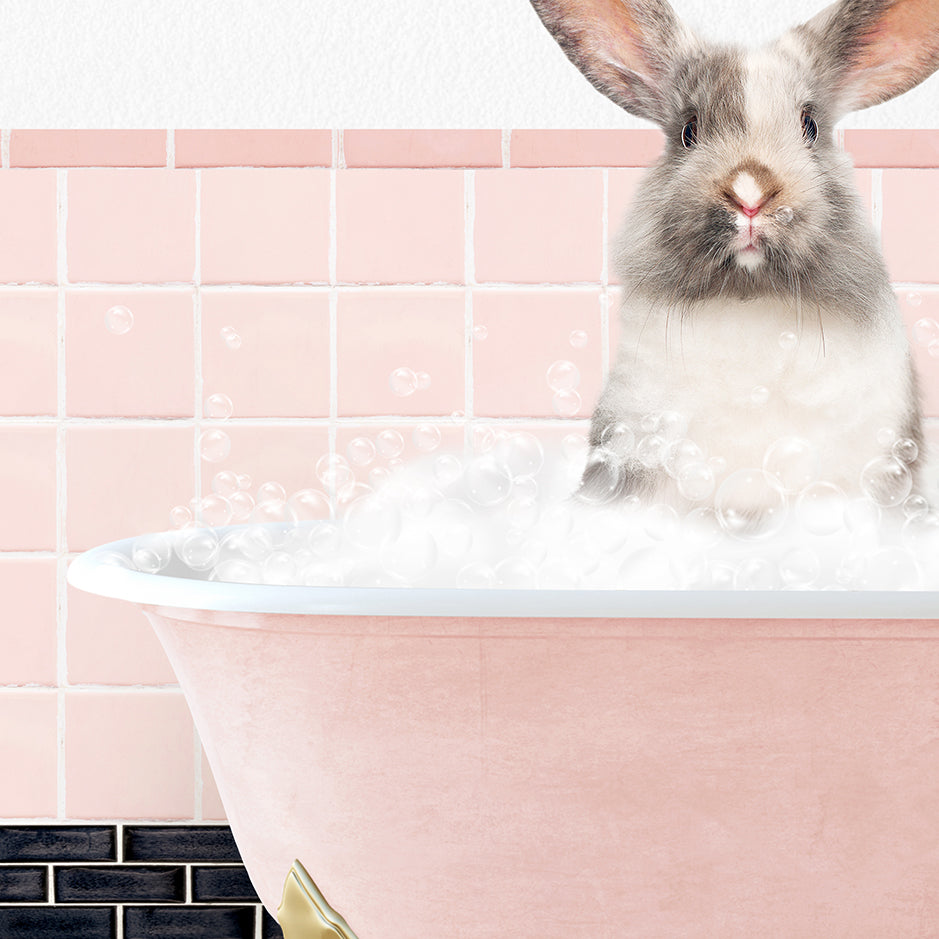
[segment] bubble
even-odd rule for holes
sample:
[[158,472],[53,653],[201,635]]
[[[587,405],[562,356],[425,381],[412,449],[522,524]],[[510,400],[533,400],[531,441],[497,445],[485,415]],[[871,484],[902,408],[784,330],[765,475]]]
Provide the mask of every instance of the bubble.
[[119,335],[123,335],[130,331],[134,324],[134,317],[132,311],[124,305],[115,305],[108,309],[105,315],[105,323],[106,327],[112,334]]
[[551,364],[547,370],[546,377],[548,387],[555,392],[570,392],[578,387],[580,379],[580,374],[576,364],[566,360],[558,360]]
[[773,214],[776,221],[783,225],[788,225],[792,222],[794,214],[793,209],[788,206],[782,206]]
[[211,484],[212,490],[219,495],[228,498],[240,490],[237,475],[233,472],[226,469],[215,474]]
[[557,392],[553,395],[552,402],[552,408],[557,415],[563,417],[573,417],[579,412],[582,406],[582,400],[580,394],[575,390],[562,390]]
[[392,476],[392,469],[379,466],[371,469],[369,473],[369,483],[377,490],[387,482]]
[[472,443],[474,452],[481,454],[485,453],[491,450],[495,444],[497,439],[494,431],[489,427],[482,426],[473,428]]
[[376,449],[375,445],[369,438],[363,437],[356,437],[351,440],[348,445],[346,451],[349,462],[354,465],[363,467],[368,466],[374,461],[376,454]]
[[744,559],[734,572],[734,588],[740,590],[771,590],[779,587],[779,576],[776,564],[766,558],[758,557]]
[[255,506],[255,501],[249,493],[240,489],[227,498],[232,508],[232,521],[243,521],[249,518]]
[[787,510],[786,498],[766,472],[754,469],[741,469],[728,476],[718,488],[715,498],[715,509],[722,528],[732,536],[746,539],[767,538],[779,531],[785,521]]
[[434,529],[438,534],[438,548],[443,555],[456,559],[462,559],[468,554],[474,542],[473,521],[473,512],[469,505],[464,502],[453,499],[444,499],[433,506],[432,515]]
[[816,449],[810,441],[796,436],[787,436],[777,440],[767,448],[763,461],[763,469],[775,486],[785,493],[796,493],[817,479],[819,471],[819,457]]
[[431,385],[431,377],[429,373],[422,371],[416,372],[416,386],[419,391],[427,390]]
[[558,561],[549,561],[538,567],[538,586],[544,589],[576,589],[581,586],[583,579],[578,571],[572,569],[568,564]]
[[177,505],[170,510],[170,520],[173,527],[179,529],[184,528],[192,524],[193,520],[193,513],[189,507],[181,505]]
[[704,462],[704,454],[700,447],[693,441],[687,438],[682,438],[668,443],[665,449],[663,463],[666,472],[673,478],[677,479],[682,469],[689,464]]
[[488,335],[488,327],[481,324],[473,327],[473,336],[475,341],[483,341],[487,339]]
[[344,457],[339,454],[323,454],[316,463],[315,472],[317,478],[330,492],[338,492],[355,483],[354,473]]
[[461,421],[465,419],[465,413],[460,410],[454,410],[449,416],[450,420],[456,422]]
[[819,577],[821,570],[821,563],[816,553],[809,548],[796,546],[785,552],[779,562],[779,572],[783,582],[786,586],[796,588],[806,587],[814,583]]
[[225,326],[220,331],[221,338],[225,344],[229,349],[236,350],[240,348],[242,344],[242,338],[232,326]]
[[874,533],[879,529],[882,514],[879,505],[866,498],[855,498],[847,502],[844,509],[844,523],[851,533],[858,536]]
[[257,502],[261,503],[269,501],[280,502],[285,502],[287,499],[286,489],[279,483],[275,481],[268,481],[259,486],[257,492]]
[[386,543],[395,541],[401,533],[402,519],[399,507],[391,500],[379,497],[369,497],[358,501],[349,507],[344,520],[343,531],[347,539],[353,544],[366,549],[379,548]]
[[199,438],[200,457],[207,462],[219,462],[223,460],[229,455],[231,448],[231,440],[226,432],[216,429],[212,429],[202,432]]
[[415,372],[411,369],[407,367],[400,367],[393,370],[389,377],[389,383],[392,393],[399,397],[407,397],[413,394],[417,389],[417,377]]
[[[250,519],[252,523],[261,524],[277,523],[291,525],[296,523],[297,517],[292,507],[285,501],[270,499],[257,503],[251,514]],[[272,535],[276,544],[283,535]]]
[[624,458],[632,454],[635,447],[635,435],[630,427],[625,423],[619,422],[605,426],[600,436],[600,443],[602,447]]
[[538,520],[540,508],[536,500],[528,498],[512,498],[506,505],[506,520],[512,527],[523,530],[533,529]]
[[622,563],[618,572],[618,582],[620,587],[631,589],[675,589],[682,585],[682,574],[670,552],[664,547],[655,546],[640,548],[629,554]]
[[912,476],[907,466],[892,457],[877,457],[867,463],[862,470],[860,476],[860,486],[865,495],[874,502],[883,507],[899,506],[909,495],[912,488]]
[[482,562],[476,561],[463,566],[457,573],[456,582],[458,587],[466,589],[485,589],[495,586],[496,580],[495,571],[488,565]]
[[315,562],[306,566],[302,572],[301,578],[304,585],[316,587],[338,587],[343,585],[344,581],[343,575],[336,565],[319,562]]
[[433,472],[434,478],[438,485],[444,488],[458,481],[461,477],[463,473],[463,468],[461,460],[457,457],[451,454],[441,454],[434,460]]
[[565,503],[557,503],[546,506],[541,515],[539,528],[551,541],[561,541],[569,535],[574,525],[574,517],[570,508]]
[[913,307],[919,307],[922,303],[922,297],[920,293],[912,292],[907,294],[906,300],[909,305]]
[[507,468],[488,453],[473,459],[466,468],[464,478],[468,497],[477,505],[485,507],[496,505],[506,500],[511,492],[512,480]]
[[426,531],[409,531],[405,529],[393,543],[385,542],[381,552],[381,560],[385,570],[410,582],[420,581],[432,571],[437,563],[438,553],[436,542],[432,534]]
[[233,513],[232,506],[228,499],[221,495],[213,493],[202,498],[199,503],[197,513],[198,518],[202,523],[212,527],[220,527],[226,525],[231,521]]
[[916,344],[927,347],[933,342],[939,339],[939,322],[929,317],[917,320],[914,324],[912,330],[913,339]]
[[928,345],[927,349],[928,353],[931,358],[939,358],[939,338],[931,341]]
[[818,535],[832,535],[843,527],[847,505],[846,497],[842,490],[834,484],[824,481],[809,484],[798,496],[795,507],[796,518],[801,526],[808,532]]
[[779,347],[784,351],[789,352],[795,349],[798,344],[798,336],[793,331],[784,331],[779,335],[778,340]]
[[932,511],[928,511],[924,514],[915,516],[907,519],[903,527],[903,536],[905,541],[918,557],[936,557],[939,549],[939,513]]
[[172,544],[169,536],[162,534],[149,534],[137,538],[133,541],[131,551],[131,560],[138,571],[154,574],[162,570],[168,565],[172,555]]
[[230,398],[226,394],[217,393],[209,396],[205,402],[205,416],[214,419],[227,420],[233,415],[233,404]]
[[587,331],[576,329],[571,331],[569,338],[569,342],[572,347],[578,349],[584,348],[588,344],[589,338]]
[[253,526],[233,531],[226,535],[223,544],[226,550],[239,554],[246,559],[259,562],[270,553],[274,546],[274,538],[269,530],[259,526]]
[[392,459],[400,456],[404,449],[405,443],[403,436],[396,430],[391,428],[380,431],[376,437],[376,443],[379,454],[386,459]]
[[750,393],[750,401],[755,406],[762,406],[766,404],[770,397],[770,390],[766,386],[758,385],[759,386],[754,386]]
[[509,435],[498,441],[492,451],[492,457],[505,467],[510,477],[514,480],[521,478],[534,476],[541,470],[544,464],[544,452],[541,444],[537,437],[527,432],[518,432]]
[[671,506],[663,504],[654,504],[643,514],[643,529],[649,537],[659,541],[665,541],[673,537],[679,528],[679,519],[677,513]]
[[344,486],[335,494],[339,506],[342,507],[350,504],[354,501],[363,497],[375,491],[373,486],[358,482],[354,482]]
[[174,546],[175,552],[181,561],[192,570],[205,571],[213,567],[219,557],[220,551],[220,542],[217,534],[213,528],[196,528],[186,531],[184,535]]
[[236,558],[231,558],[220,561],[214,568],[211,579],[226,583],[260,583],[262,579],[261,568],[257,565],[247,560]]
[[429,424],[420,424],[412,431],[412,440],[415,446],[419,451],[427,453],[432,452],[440,446],[441,440],[441,432],[435,425]]
[[682,496],[692,502],[699,502],[710,498],[715,489],[716,481],[712,467],[706,462],[699,461],[689,463],[682,466],[677,475],[677,488]]
[[311,488],[304,488],[293,493],[286,502],[299,521],[307,521],[332,518],[332,509],[328,498],[324,492]]
[[283,551],[274,551],[263,560],[262,571],[263,582],[267,584],[280,585],[288,585],[294,582],[296,577],[296,561],[290,553]]
[[433,507],[441,497],[439,491],[420,483],[416,483],[409,486],[404,497],[404,507],[411,515],[423,518],[429,515]]
[[331,521],[324,521],[311,529],[308,536],[308,543],[313,554],[320,558],[334,559],[342,544],[343,535],[338,525]]
[[915,558],[907,548],[896,546],[887,546],[872,552],[866,560],[863,577],[865,587],[869,589],[891,591],[917,589],[921,583],[921,573]]
[[248,474],[241,474],[237,474],[238,485],[241,490],[250,490],[252,483],[252,477]]
[[569,461],[579,463],[583,462],[587,455],[589,447],[587,437],[581,433],[572,433],[564,436],[561,444],[563,456]]
[[656,420],[655,432],[667,441],[672,442],[680,440],[687,433],[688,421],[682,414],[668,409],[658,414]]
[[502,560],[494,567],[495,581],[495,586],[502,588],[517,589],[524,589],[537,587],[538,573],[536,567],[527,559],[523,557],[511,557]]
[[580,501],[593,505],[600,505],[612,501],[617,495],[620,489],[622,464],[617,455],[603,448],[595,448],[589,453],[584,472],[584,485],[577,491],[576,496]]
[[911,495],[903,502],[902,507],[904,515],[907,519],[917,519],[925,517],[929,513],[930,509],[928,500],[919,495]]
[[919,454],[919,448],[915,441],[909,438],[899,438],[893,443],[892,450],[893,456],[902,463],[909,465],[915,462]]
[[664,438],[656,434],[648,434],[640,440],[636,449],[636,455],[641,464],[648,468],[656,468],[662,465],[665,455],[667,443]]

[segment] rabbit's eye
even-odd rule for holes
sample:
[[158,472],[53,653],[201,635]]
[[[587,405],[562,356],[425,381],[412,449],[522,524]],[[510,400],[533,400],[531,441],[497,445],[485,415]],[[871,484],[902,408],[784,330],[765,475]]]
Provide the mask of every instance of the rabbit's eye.
[[801,116],[801,121],[804,139],[810,146],[814,144],[818,137],[818,126],[816,121],[808,109],[803,109]]
[[692,116],[684,125],[681,136],[683,146],[687,149],[690,149],[696,145],[698,134],[698,124],[696,116]]

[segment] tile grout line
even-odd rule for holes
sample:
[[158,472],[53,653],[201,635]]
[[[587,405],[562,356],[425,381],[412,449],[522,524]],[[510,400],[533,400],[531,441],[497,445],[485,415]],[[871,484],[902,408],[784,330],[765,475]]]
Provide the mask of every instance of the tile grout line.
[[880,242],[882,242],[883,230],[883,169],[871,169],[871,187],[872,221],[874,228]]
[[511,135],[512,131],[509,129],[503,129],[501,132],[501,146],[502,168],[511,168]]
[[602,172],[601,238],[601,248],[602,252],[600,286],[600,337],[601,375],[602,381],[605,386],[608,377],[610,357],[609,282],[609,264],[610,240],[608,235],[609,227],[609,170],[605,168]]
[[6,169],[10,169],[10,153],[11,129],[0,130],[0,168]]
[[464,450],[467,455],[470,451],[472,432],[471,422],[474,416],[475,403],[474,396],[475,362],[474,324],[475,319],[473,293],[476,280],[475,259],[476,176],[475,170],[464,170],[464,275],[465,285],[464,314],[465,351],[464,358],[464,416],[467,422],[464,428]]
[[[339,169],[344,163],[344,139],[342,130],[333,130],[332,135],[332,165],[330,169],[328,257],[329,349],[328,359],[329,375],[329,421],[327,439],[327,451],[330,457],[335,457],[337,453],[338,385],[338,302],[339,298],[337,286],[338,254],[338,177]],[[338,508],[335,504],[335,495],[331,494],[330,499],[333,509]]]
[[169,169],[176,169],[175,136],[175,130],[171,129],[167,129],[166,134],[166,167]]
[[203,414],[203,399],[204,379],[202,363],[203,358],[202,325],[202,283],[201,254],[202,170],[198,168],[195,172],[195,207],[194,230],[195,249],[193,311],[194,400],[193,405],[194,424],[193,439],[193,497],[201,500],[203,492],[200,442]]

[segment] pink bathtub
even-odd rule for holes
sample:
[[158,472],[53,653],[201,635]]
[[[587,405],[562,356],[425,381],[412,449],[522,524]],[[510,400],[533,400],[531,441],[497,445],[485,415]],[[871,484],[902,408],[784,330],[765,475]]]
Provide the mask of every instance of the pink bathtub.
[[68,577],[76,587],[141,603],[165,646],[191,707],[242,854],[263,902],[275,912],[292,862],[298,857],[356,939],[690,939],[694,937],[903,939],[939,935],[939,596],[934,593],[551,591],[413,590],[247,586],[139,573],[106,563],[113,545],[77,558]]

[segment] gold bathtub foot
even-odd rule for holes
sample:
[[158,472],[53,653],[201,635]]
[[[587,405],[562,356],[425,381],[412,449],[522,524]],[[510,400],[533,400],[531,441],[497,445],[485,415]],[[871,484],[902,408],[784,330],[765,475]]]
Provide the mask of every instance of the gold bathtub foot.
[[296,859],[286,879],[282,900],[278,910],[278,919],[286,939],[356,939],[355,935],[342,917],[331,908],[301,863]]

